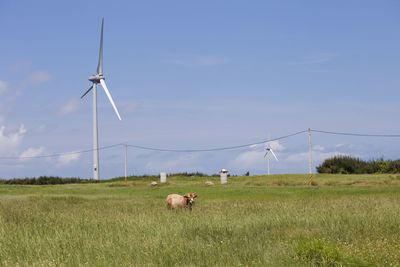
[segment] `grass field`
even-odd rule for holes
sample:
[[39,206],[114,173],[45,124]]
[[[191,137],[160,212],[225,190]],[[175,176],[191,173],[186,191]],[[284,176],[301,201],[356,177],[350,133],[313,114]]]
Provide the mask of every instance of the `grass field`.
[[[193,177],[170,177],[167,184],[156,187],[149,187],[150,179],[104,182],[96,184],[37,186],[0,185],[0,265],[5,266],[400,266],[400,175],[315,175],[315,186],[306,186],[307,175],[272,175],[271,176],[231,177],[228,185],[219,185],[217,178]],[[199,196],[192,212],[166,210],[165,197],[170,193],[184,193],[189,191],[197,192]],[[215,186],[205,187],[204,182],[210,179],[215,182]]]

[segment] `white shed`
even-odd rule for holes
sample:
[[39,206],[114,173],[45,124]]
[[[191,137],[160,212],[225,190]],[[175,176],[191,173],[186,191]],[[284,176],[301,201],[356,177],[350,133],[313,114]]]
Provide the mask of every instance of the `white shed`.
[[167,181],[167,176],[166,172],[161,172],[160,175],[160,183],[166,183]]
[[220,174],[220,178],[221,184],[226,184],[227,182],[228,174],[229,172],[225,169],[221,169]]

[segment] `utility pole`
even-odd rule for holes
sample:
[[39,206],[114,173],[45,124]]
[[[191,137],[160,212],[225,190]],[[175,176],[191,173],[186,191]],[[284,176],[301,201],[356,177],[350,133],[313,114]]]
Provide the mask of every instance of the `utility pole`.
[[125,183],[127,183],[127,163],[128,149],[128,145],[126,144],[124,144],[125,150],[125,159],[124,164],[125,162],[124,167]]
[[309,127],[308,132],[308,160],[309,178],[309,185],[312,185],[313,181],[312,164],[312,139],[311,130]]
[[[267,175],[270,175],[270,162],[269,155],[270,154],[266,155],[267,159]],[[270,144],[269,143],[271,139],[271,136],[269,132],[268,134],[268,138],[267,147],[268,145],[267,149],[270,148]],[[267,152],[268,154],[268,149]]]

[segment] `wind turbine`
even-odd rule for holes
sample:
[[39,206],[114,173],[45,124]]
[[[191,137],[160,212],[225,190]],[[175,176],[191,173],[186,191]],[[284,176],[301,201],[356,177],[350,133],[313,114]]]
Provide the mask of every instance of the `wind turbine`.
[[121,120],[120,115],[111,95],[107,87],[105,82],[105,78],[103,74],[103,36],[104,18],[102,18],[101,28],[100,45],[98,63],[97,68],[97,72],[89,77],[89,81],[91,81],[92,85],[81,97],[81,99],[87,95],[91,91],[93,91],[93,179],[99,180],[99,156],[98,133],[98,127],[97,122],[98,124],[97,113],[97,84],[101,83],[100,84],[107,96],[110,102],[114,109],[119,120]]
[[270,158],[269,154],[272,154],[276,161],[278,162],[278,159],[275,154],[271,147],[270,148],[269,143],[267,149],[266,147],[266,152],[264,156],[264,159],[266,156],[267,160],[267,166],[268,170],[267,174],[270,175]]

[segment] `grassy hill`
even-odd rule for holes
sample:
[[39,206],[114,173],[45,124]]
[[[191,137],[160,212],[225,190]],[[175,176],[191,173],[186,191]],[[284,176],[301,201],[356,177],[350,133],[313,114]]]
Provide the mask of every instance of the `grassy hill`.
[[[228,185],[220,185],[217,177],[169,177],[168,183],[154,187],[149,185],[155,178],[129,179],[127,183],[120,179],[93,184],[80,184],[33,186],[0,185],[0,265],[9,266],[217,266],[400,266],[400,175],[314,175],[314,186],[307,185],[308,175],[272,175],[268,176],[230,177]],[[170,193],[185,193],[190,191],[198,193],[199,197],[191,213],[187,210],[173,211],[166,209],[165,198]],[[213,180],[215,186],[204,186],[206,180]]]

